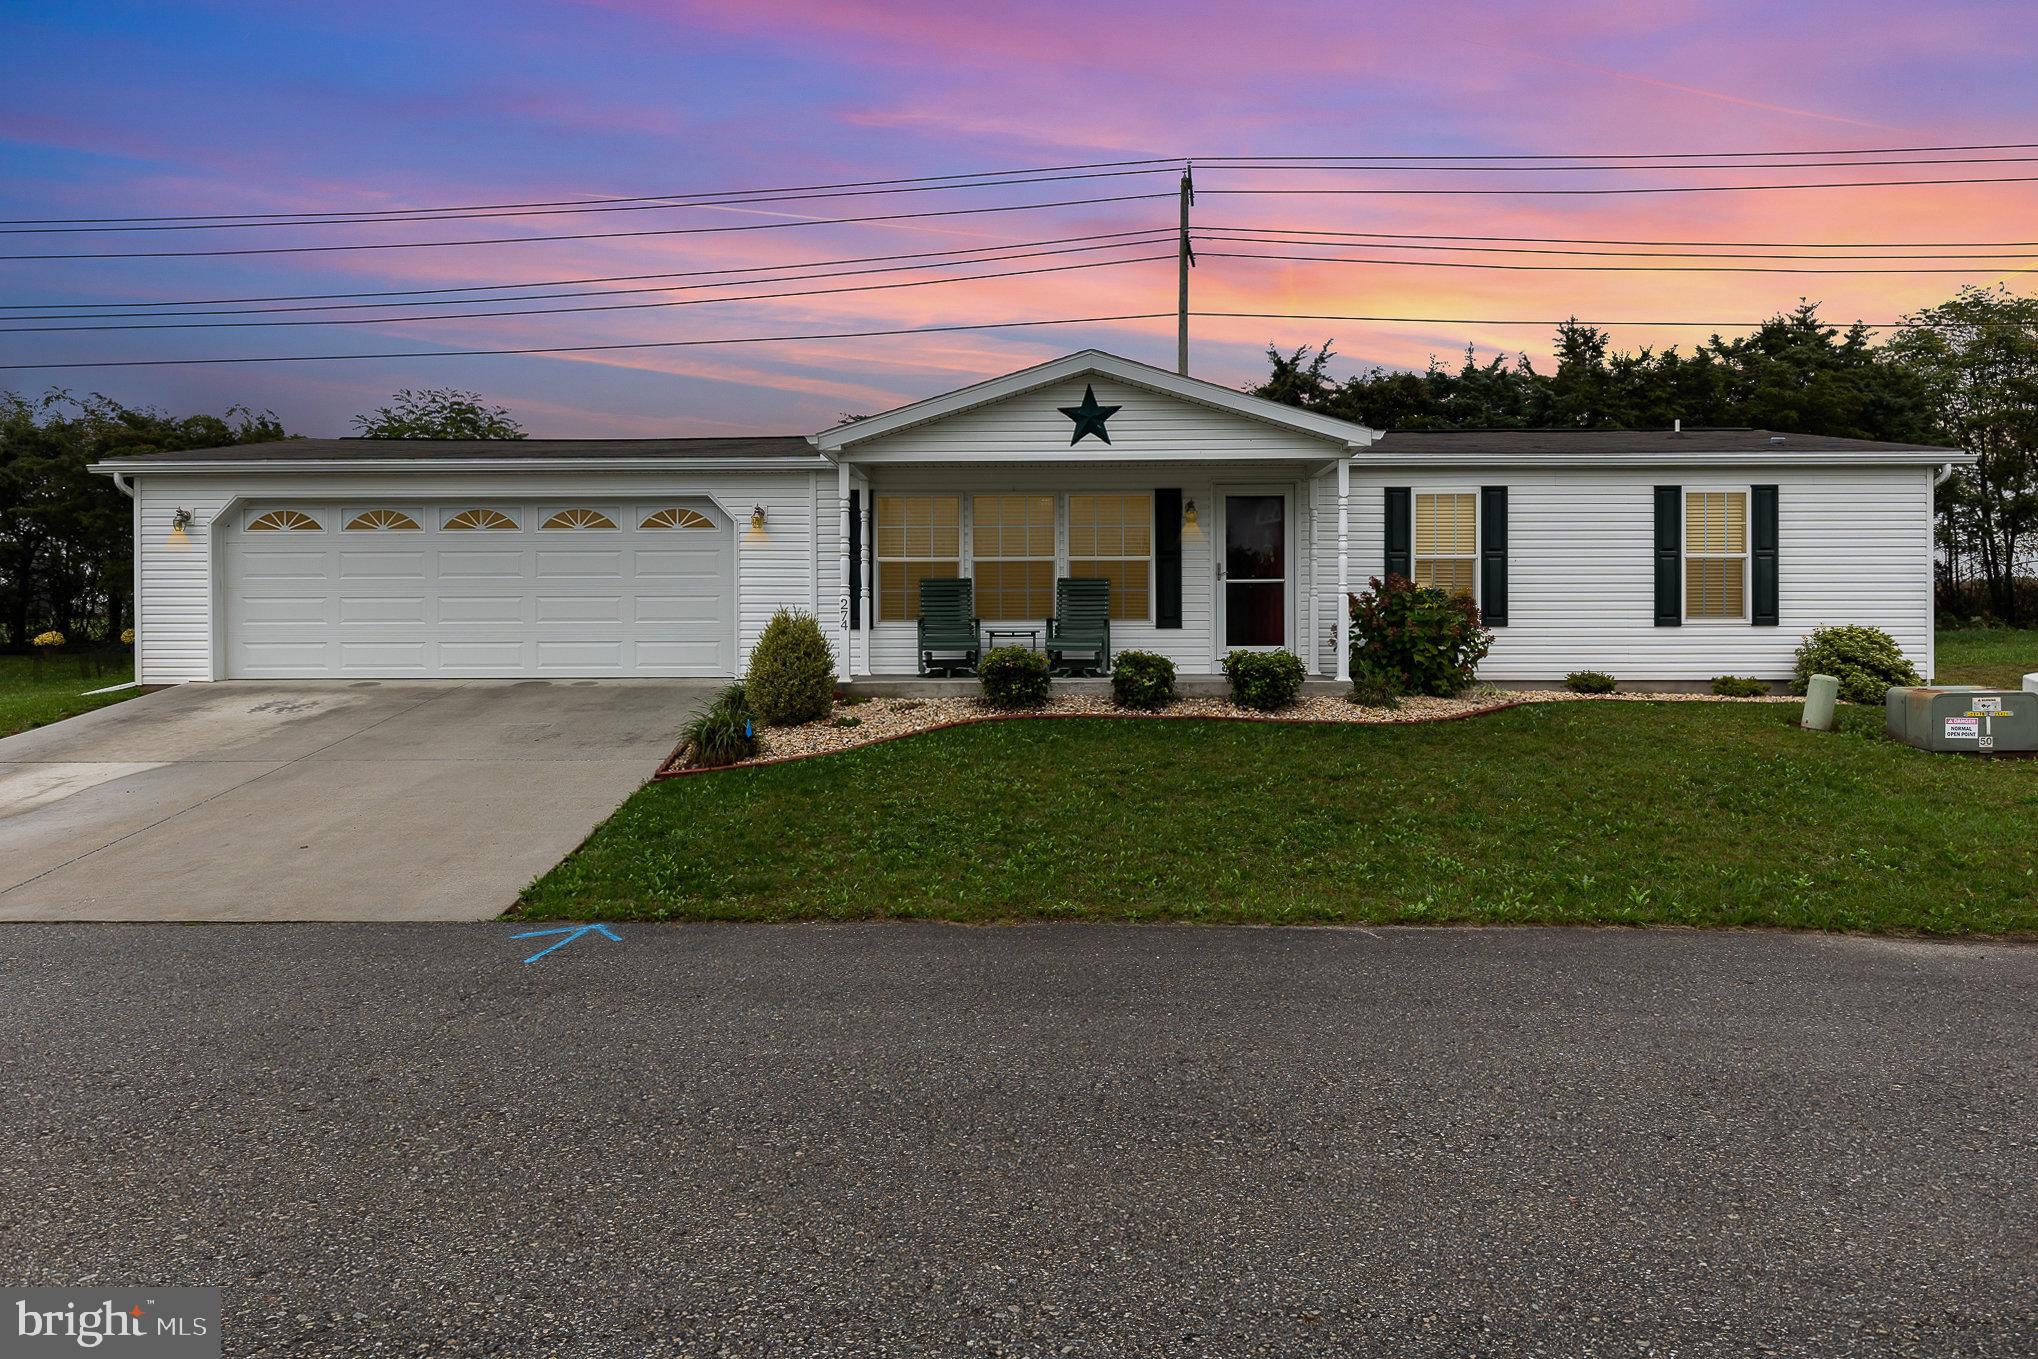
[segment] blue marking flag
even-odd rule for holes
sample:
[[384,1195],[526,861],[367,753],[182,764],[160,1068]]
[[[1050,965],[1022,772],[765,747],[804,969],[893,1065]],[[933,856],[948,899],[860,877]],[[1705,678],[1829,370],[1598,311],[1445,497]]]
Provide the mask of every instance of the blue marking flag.
[[575,926],[571,925],[528,931],[512,935],[511,939],[523,939],[559,935],[563,937],[523,960],[524,964],[532,964],[557,949],[590,932],[597,932],[612,942],[621,942],[620,937],[603,924],[592,923]]

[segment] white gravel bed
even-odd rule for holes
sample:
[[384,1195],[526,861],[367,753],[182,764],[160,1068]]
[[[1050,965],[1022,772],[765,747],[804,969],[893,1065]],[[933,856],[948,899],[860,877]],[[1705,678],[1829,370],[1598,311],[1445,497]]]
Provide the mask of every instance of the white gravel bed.
[[1451,719],[1515,704],[1538,702],[1692,702],[1731,703],[1802,702],[1790,695],[1732,699],[1706,693],[1624,693],[1589,695],[1564,690],[1518,691],[1482,687],[1456,699],[1410,697],[1394,709],[1362,707],[1337,694],[1305,696],[1287,708],[1270,713],[1241,708],[1220,697],[1186,697],[1157,714],[1138,714],[1116,707],[1107,695],[1056,695],[1043,708],[1017,714],[1002,712],[973,697],[877,698],[837,703],[830,718],[799,726],[763,729],[754,763],[841,751],[916,732],[967,722],[1033,714],[1176,718],[1228,718],[1277,722],[1332,722],[1362,724],[1402,724]]

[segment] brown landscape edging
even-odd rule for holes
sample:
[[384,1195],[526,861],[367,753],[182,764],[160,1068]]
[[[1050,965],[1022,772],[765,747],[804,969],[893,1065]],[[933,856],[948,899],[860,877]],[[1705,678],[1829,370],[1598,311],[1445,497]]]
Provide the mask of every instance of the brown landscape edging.
[[1337,727],[1426,725],[1467,719],[1551,700],[1543,699],[1516,699],[1445,715],[1380,722],[1369,722],[1319,718],[1250,717],[1236,714],[1208,714],[1118,711],[1100,712],[1030,712],[988,713],[883,736],[836,749],[775,756],[719,766],[689,767],[678,763],[686,746],[682,741],[652,775],[654,781],[764,767],[833,756],[950,729],[996,722],[1054,720],[1118,720],[1232,722],[1277,725]]

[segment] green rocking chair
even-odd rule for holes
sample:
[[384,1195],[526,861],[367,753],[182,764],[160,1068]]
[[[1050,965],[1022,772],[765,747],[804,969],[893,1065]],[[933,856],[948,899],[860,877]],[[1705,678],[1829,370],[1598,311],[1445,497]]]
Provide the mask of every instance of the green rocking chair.
[[982,646],[980,622],[975,615],[974,582],[966,578],[932,578],[919,581],[919,610],[917,651],[919,674],[974,674],[978,665]]
[[1056,584],[1055,616],[1047,620],[1043,648],[1052,671],[1067,675],[1103,675],[1111,669],[1110,612],[1110,580],[1099,578],[1059,578]]

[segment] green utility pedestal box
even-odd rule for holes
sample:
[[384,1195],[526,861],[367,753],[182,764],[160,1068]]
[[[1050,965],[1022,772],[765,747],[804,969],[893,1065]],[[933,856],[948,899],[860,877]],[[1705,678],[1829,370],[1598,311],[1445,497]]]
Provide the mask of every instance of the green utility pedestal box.
[[2038,693],[1985,689],[1971,686],[1893,687],[1886,694],[1886,731],[1892,738],[1928,751],[1983,754],[2038,752]]

